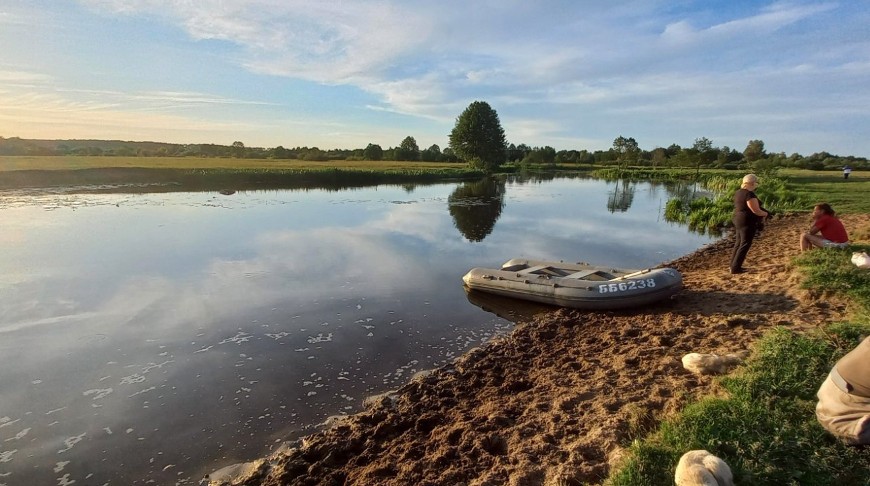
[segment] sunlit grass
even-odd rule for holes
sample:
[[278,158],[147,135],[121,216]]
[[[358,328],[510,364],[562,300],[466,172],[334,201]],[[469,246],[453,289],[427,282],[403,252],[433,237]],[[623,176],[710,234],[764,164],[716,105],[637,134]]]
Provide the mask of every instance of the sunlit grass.
[[611,486],[636,486],[672,484],[674,471],[680,456],[689,450],[705,449],[725,460],[734,472],[736,484],[814,486],[870,485],[870,449],[847,446],[825,431],[815,418],[815,394],[836,360],[856,346],[870,331],[870,273],[856,269],[849,261],[851,250],[821,249],[808,252],[794,261],[808,275],[804,286],[815,291],[846,296],[855,304],[849,322],[833,323],[815,332],[803,334],[781,327],[768,332],[754,346],[750,358],[738,371],[719,380],[727,397],[707,397],[690,404],[676,416],[665,420],[655,432],[632,443],[625,461],[611,473],[605,484]]

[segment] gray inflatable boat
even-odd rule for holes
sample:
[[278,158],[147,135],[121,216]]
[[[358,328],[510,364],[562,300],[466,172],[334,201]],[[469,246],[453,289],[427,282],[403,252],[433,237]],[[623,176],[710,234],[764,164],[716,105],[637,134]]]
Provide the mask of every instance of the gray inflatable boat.
[[499,269],[473,268],[463,278],[465,285],[474,290],[559,306],[592,310],[607,310],[629,308],[651,304],[673,296],[682,289],[682,275],[674,268],[662,268],[635,270],[590,265],[583,263],[572,263],[519,259],[511,259]]

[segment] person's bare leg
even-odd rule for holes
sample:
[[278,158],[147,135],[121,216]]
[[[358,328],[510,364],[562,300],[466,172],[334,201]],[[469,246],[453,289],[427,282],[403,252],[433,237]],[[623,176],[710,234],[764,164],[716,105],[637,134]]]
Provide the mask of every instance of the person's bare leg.
[[800,248],[802,252],[808,250],[812,248],[812,246],[807,239],[808,234],[806,233],[802,233],[800,239]]
[[822,248],[824,239],[822,237],[815,235],[811,235],[807,233],[803,233],[801,240],[801,247],[802,251],[810,250],[814,247]]

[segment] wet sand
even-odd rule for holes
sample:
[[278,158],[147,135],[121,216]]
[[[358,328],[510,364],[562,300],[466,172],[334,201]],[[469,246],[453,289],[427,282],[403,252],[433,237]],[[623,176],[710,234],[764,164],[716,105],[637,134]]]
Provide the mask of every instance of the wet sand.
[[[643,435],[668,414],[679,410],[691,398],[717,393],[713,377],[695,375],[682,368],[681,357],[690,352],[723,354],[745,350],[767,330],[777,325],[806,330],[848,315],[844,301],[800,289],[800,277],[790,262],[798,253],[798,235],[810,225],[808,215],[782,217],[769,222],[761,238],[754,243],[746,262],[748,273],[732,276],[728,270],[732,241],[728,237],[668,264],[683,272],[685,288],[674,299],[652,307],[622,312],[587,312],[555,308],[518,325],[510,335],[469,352],[453,364],[417,378],[389,397],[374,401],[362,412],[348,417],[272,456],[212,476],[211,484],[258,485],[385,485],[550,486],[601,482],[633,438]],[[852,234],[867,234],[870,215],[848,215],[841,219]],[[488,301],[497,313],[498,299]]]

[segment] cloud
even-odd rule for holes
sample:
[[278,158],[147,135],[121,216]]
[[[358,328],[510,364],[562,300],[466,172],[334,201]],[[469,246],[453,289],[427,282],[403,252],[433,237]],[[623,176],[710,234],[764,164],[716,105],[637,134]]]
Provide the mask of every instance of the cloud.
[[[384,143],[384,133],[407,129],[409,120],[419,139],[430,138],[442,144],[453,120],[472,100],[487,100],[511,126],[509,132],[543,138],[515,141],[539,145],[613,139],[619,132],[643,125],[664,134],[683,132],[688,117],[714,119],[706,110],[722,110],[715,117],[742,116],[745,109],[768,110],[777,115],[799,106],[838,105],[838,99],[860,95],[867,76],[866,15],[850,3],[788,1],[748,5],[676,5],[658,0],[624,2],[547,0],[541,3],[447,0],[435,3],[419,0],[327,0],[323,2],[267,0],[79,0],[88,9],[49,15],[57,23],[68,17],[79,21],[62,25],[59,38],[96,39],[74,26],[128,25],[137,38],[153,43],[146,49],[137,44],[134,54],[147,63],[159,58],[167,67],[157,75],[136,77],[137,90],[125,95],[111,93],[112,84],[79,77],[72,80],[46,67],[54,79],[27,78],[24,74],[36,72],[25,57],[0,75],[0,91],[14,82],[51,85],[50,94],[78,99],[74,89],[102,89],[115,111],[148,112],[194,119],[226,119],[226,126],[241,122],[239,137],[257,137],[267,145],[284,144],[279,124],[301,118],[324,129],[292,133],[304,145]],[[196,92],[202,76],[222,77],[208,81],[216,94]],[[206,58],[213,68],[204,73],[188,68]],[[624,119],[617,116],[658,113],[656,119]],[[130,73],[114,74],[108,65],[105,70],[123,82],[131,82]],[[233,95],[234,90],[251,85],[251,96]],[[754,123],[740,130],[765,131],[764,124]],[[331,123],[344,126],[341,130],[325,129]],[[821,91],[811,83],[832,88]],[[206,109],[224,106],[220,113]],[[110,52],[124,55],[121,47]]]

